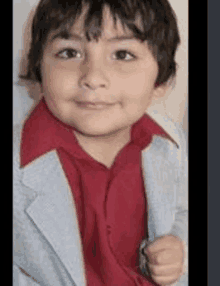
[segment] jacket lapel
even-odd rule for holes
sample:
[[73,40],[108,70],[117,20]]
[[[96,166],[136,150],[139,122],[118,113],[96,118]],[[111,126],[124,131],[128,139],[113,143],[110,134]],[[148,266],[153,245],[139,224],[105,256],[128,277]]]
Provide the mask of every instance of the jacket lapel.
[[24,168],[23,183],[30,188],[37,192],[37,196],[30,206],[26,210],[27,213],[52,246],[54,250],[65,266],[73,280],[78,285],[85,285],[85,278],[83,258],[83,254],[79,229],[77,218],[76,210],[70,189],[66,178],[62,168],[56,151],[52,151],[39,158]]
[[148,229],[149,240],[153,241],[155,236],[159,236],[164,235],[170,231],[173,223],[176,209],[176,192],[178,187],[177,172],[176,173],[178,161],[177,157],[178,147],[170,141],[159,136],[154,136],[151,143],[142,153],[142,167],[147,201]]

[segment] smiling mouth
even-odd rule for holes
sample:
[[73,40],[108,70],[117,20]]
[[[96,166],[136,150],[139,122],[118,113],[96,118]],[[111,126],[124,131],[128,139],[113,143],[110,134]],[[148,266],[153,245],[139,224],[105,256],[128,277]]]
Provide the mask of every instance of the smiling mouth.
[[94,110],[99,109],[97,110],[101,109],[105,109],[115,104],[111,103],[99,102],[82,102],[76,101],[76,103],[80,108],[89,109],[96,109]]

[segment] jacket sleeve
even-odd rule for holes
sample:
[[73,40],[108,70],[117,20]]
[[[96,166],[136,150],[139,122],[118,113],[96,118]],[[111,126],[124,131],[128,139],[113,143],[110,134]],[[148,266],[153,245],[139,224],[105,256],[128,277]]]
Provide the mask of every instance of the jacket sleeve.
[[185,135],[181,127],[177,124],[176,124],[181,144],[179,151],[180,162],[179,169],[180,170],[179,175],[179,185],[178,192],[176,197],[177,201],[176,208],[175,221],[171,230],[169,234],[176,236],[182,241],[184,250],[184,260],[182,273],[178,282],[173,285],[178,286],[188,286],[188,168],[187,143]]
[[39,286],[40,284],[32,277],[22,269],[15,264],[13,264],[13,286]]

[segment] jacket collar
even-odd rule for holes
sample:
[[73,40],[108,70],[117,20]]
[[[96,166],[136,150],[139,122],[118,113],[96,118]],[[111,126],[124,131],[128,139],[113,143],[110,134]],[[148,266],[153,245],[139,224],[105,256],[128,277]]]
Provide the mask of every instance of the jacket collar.
[[153,120],[167,133],[171,142],[176,145],[177,148],[180,148],[181,142],[180,143],[180,138],[177,130],[177,126],[178,124],[173,122],[168,116],[163,116],[160,114],[155,110],[148,114],[151,118]]

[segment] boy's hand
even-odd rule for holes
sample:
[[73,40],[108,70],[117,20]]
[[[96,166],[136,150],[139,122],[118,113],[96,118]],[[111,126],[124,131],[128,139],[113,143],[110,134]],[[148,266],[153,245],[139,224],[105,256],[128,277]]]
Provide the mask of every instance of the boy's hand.
[[147,247],[143,250],[147,256],[149,261],[148,265],[151,275],[152,279],[157,283],[161,285],[169,285],[177,281],[179,277],[182,273],[183,265],[183,245],[181,241],[176,237],[172,235],[169,235],[158,238]]

